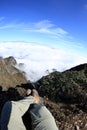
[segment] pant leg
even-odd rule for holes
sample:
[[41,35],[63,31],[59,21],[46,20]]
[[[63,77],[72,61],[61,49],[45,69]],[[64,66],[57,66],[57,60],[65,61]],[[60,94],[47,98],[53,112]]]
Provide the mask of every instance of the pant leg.
[[32,120],[32,124],[33,130],[58,130],[58,126],[57,128],[54,118],[47,108],[46,107],[41,105],[35,104],[31,110],[30,111],[31,118]]
[[1,115],[1,119],[0,123],[1,127],[1,130],[26,130],[25,126],[24,125],[21,117],[20,116],[20,111],[15,105],[14,107],[11,101],[7,102],[6,102],[3,107]]
[[[26,112],[29,108],[31,104],[36,103],[36,101],[34,97],[32,96],[28,96],[23,99],[18,101],[12,101],[13,108],[14,106],[18,108],[16,109],[19,109],[21,118]],[[14,113],[14,112],[13,111],[13,113]]]
[[35,98],[33,96],[29,96],[27,97],[22,100],[17,101],[13,101],[5,103],[5,104],[2,110],[1,119],[1,130],[26,130],[26,129],[23,123],[22,117],[24,114],[28,109],[30,105],[31,104],[36,102]]
[[12,104],[9,100],[9,102],[6,102],[2,110],[0,123],[1,129],[2,130],[8,130],[8,125],[10,118],[12,106]]

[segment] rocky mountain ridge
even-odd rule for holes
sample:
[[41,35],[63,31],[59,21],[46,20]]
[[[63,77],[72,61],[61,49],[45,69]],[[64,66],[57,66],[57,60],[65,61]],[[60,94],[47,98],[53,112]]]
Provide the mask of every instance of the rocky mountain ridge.
[[[26,90],[29,88],[36,88],[39,92],[40,96],[41,96],[44,98],[45,104],[47,107],[51,112],[55,118],[57,124],[59,128],[59,130],[87,130],[87,64],[83,64],[72,68],[63,72],[59,72],[55,71],[52,73],[48,75],[43,77],[35,83],[32,84],[32,83],[27,82],[27,81],[23,73],[18,70],[15,66],[17,64],[16,60],[12,57],[11,57],[3,59],[1,57],[0,60],[0,105],[0,113],[1,111],[3,106],[6,101],[11,100],[18,100],[23,98],[26,94]],[[26,120],[27,130],[29,130],[29,127],[28,129],[29,124],[27,114],[25,120]],[[2,90],[6,90],[7,88],[7,92]]]
[[24,76],[23,72],[22,72],[18,69],[16,67],[17,63],[15,59],[13,59],[15,58],[11,56],[7,58],[0,58],[0,86],[4,87],[3,88],[3,90],[7,89],[12,86],[12,87],[16,87],[16,85],[19,85],[23,83],[27,83],[26,77]]

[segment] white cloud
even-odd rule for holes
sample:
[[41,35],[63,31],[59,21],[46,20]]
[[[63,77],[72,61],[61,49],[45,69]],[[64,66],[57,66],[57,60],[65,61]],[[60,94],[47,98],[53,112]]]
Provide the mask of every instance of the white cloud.
[[57,34],[65,35],[69,33],[67,32],[61,28],[57,28],[53,30],[55,31],[54,32]]
[[66,35],[69,33],[67,31],[59,27],[56,27],[53,23],[52,25],[51,21],[47,20],[43,20],[35,23],[29,24],[32,26],[29,26],[23,30],[30,32],[36,32],[41,33],[48,34],[56,36],[59,36],[57,37]]
[[2,17],[1,16],[0,21],[4,21],[3,22],[4,23],[0,24],[0,30],[11,29],[16,29],[27,32],[40,33],[52,36],[60,37],[63,36],[67,36],[68,34],[68,32],[62,28],[60,27],[56,27],[56,25],[52,23],[52,22],[48,20],[44,20],[33,23],[18,23],[17,21],[13,21],[9,23],[5,23],[4,20],[4,17]]
[[16,29],[24,28],[25,24],[23,23],[18,23],[14,21],[9,23],[4,23],[4,20],[3,22],[4,18],[3,16],[1,19],[0,17],[0,21],[3,21],[0,25],[0,30],[11,29],[15,28],[13,29],[17,28]]
[[36,23],[34,23],[35,28],[49,28],[54,27],[54,24],[50,23],[52,22],[48,20],[43,20],[41,21],[40,21]]
[[0,30],[4,29],[13,28],[16,26],[12,24],[7,24],[5,25],[0,26]]
[[22,69],[26,72],[27,76],[28,79],[32,81],[36,81],[37,80],[43,76],[47,74],[46,71],[46,70],[50,70],[48,71],[52,72],[52,69],[57,69],[58,71],[62,71],[66,69],[70,68],[74,66],[82,63],[87,62],[87,58],[82,56],[82,55],[70,50],[67,49],[69,48],[53,48],[46,46],[38,45],[30,43],[12,42],[1,42],[0,45],[0,56],[4,57],[13,56],[15,57],[18,63],[24,63],[24,66],[22,66]]

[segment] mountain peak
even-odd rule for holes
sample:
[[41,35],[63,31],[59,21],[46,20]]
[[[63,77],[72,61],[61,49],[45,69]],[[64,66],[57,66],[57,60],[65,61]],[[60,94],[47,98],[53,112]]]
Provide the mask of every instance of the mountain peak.
[[11,65],[16,65],[17,63],[14,57],[12,56],[8,56],[10,57],[4,58],[5,63]]
[[11,56],[7,58],[1,58],[0,61],[0,86],[2,86],[3,90],[7,89],[12,86],[12,87],[16,87],[16,85],[20,85],[24,83],[27,83],[27,80],[23,73],[24,72],[22,72],[17,68],[14,66],[17,65],[17,62],[14,57]]

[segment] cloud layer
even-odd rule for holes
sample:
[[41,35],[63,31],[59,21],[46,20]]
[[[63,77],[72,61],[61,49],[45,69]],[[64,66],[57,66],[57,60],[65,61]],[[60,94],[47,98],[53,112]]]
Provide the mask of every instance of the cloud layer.
[[54,24],[53,25],[51,21],[47,20],[43,20],[35,23],[32,23],[31,26],[26,28],[25,31],[30,31],[35,32],[48,34],[58,36],[66,35],[69,33],[63,29],[59,27],[56,27]]
[[47,46],[32,44],[33,43],[15,42],[1,42],[0,45],[0,56],[4,57],[13,56],[16,58],[17,62],[20,63],[24,63],[24,67],[23,65],[20,69],[24,70],[26,73],[27,78],[33,82],[39,79],[43,76],[47,74],[48,73],[47,69],[48,70],[50,71],[48,72],[52,72],[54,68],[55,69],[59,71],[61,71],[65,70],[74,66],[82,63],[87,62],[87,58],[82,56],[83,55],[77,54],[77,53],[67,49],[68,48],[52,48]]
[[23,32],[24,31],[25,32],[29,32],[38,33],[47,34],[53,36],[59,37],[63,36],[67,36],[68,32],[62,28],[58,27],[56,27],[56,25],[51,22],[52,21],[46,20],[38,21],[34,23],[25,23],[21,22],[23,23],[15,21],[7,22],[5,24],[5,18],[4,17],[0,17],[0,30],[4,30],[8,29],[12,30],[10,29],[19,30]]

